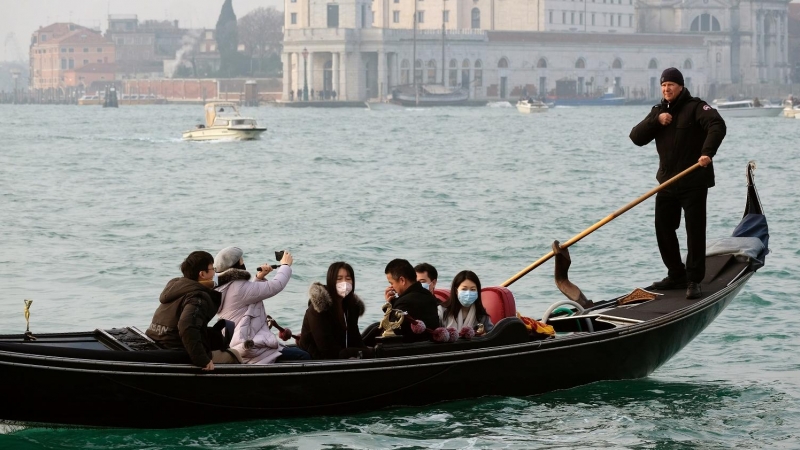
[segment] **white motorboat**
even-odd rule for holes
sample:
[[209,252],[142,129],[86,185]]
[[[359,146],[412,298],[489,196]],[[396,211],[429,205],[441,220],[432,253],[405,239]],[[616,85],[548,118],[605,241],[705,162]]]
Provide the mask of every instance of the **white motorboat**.
[[798,114],[800,114],[800,104],[796,103],[796,101],[793,96],[789,96],[784,102],[783,115],[788,118],[797,117]]
[[716,108],[723,117],[771,117],[778,116],[783,110],[783,106],[773,105],[768,102],[764,103],[760,102],[756,99],[752,100],[726,101],[716,103]]
[[549,109],[548,105],[541,101],[530,99],[523,99],[518,101],[516,105],[517,110],[521,113],[529,114],[530,113],[540,113],[547,112]]
[[205,112],[206,124],[197,125],[194,129],[183,132],[182,136],[184,140],[246,140],[257,139],[265,131],[267,127],[259,127],[255,119],[241,116],[236,104],[232,102],[210,102],[205,105]]

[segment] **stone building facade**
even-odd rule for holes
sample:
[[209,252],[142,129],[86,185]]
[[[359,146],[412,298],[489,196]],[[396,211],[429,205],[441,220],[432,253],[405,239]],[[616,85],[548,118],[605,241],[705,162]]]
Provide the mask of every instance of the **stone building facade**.
[[[571,84],[575,95],[594,96],[611,91],[629,98],[659,98],[658,77],[665,67],[676,66],[684,72],[689,89],[696,95],[713,95],[717,84],[736,83],[788,83],[787,0],[744,1],[724,0],[553,0],[304,0],[285,0],[286,21],[284,40],[284,99],[305,86],[316,91],[336,91],[340,100],[361,100],[385,98],[395,86],[417,82],[469,88],[471,99],[512,99],[524,92],[537,95],[554,94],[558,85]],[[418,26],[414,33],[414,17]]]

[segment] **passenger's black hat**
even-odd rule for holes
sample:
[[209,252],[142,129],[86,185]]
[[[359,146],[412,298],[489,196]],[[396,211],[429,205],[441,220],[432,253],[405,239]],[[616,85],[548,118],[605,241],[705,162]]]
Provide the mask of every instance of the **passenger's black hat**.
[[661,76],[660,83],[669,82],[673,82],[681,86],[684,86],[684,79],[682,74],[677,68],[671,67],[663,71]]

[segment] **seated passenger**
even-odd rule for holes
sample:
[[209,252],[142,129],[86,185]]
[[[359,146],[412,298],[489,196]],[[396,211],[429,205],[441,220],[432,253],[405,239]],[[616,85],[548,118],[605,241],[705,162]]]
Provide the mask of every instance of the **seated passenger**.
[[335,262],[328,267],[325,285],[315,282],[310,286],[308,307],[304,315],[298,347],[309,353],[313,359],[327,359],[348,358],[356,355],[359,349],[366,350],[358,326],[358,319],[365,311],[364,302],[354,293],[355,283],[353,268],[347,262]]
[[[392,304],[392,308],[406,312],[415,319],[424,322],[427,328],[434,329],[438,326],[437,301],[433,294],[427,289],[423,288],[420,282],[416,281],[416,273],[413,267],[406,259],[396,259],[389,262],[384,270],[389,284],[385,291],[385,299]],[[428,333],[415,334],[411,329],[411,320],[404,320],[398,334],[402,334],[404,342],[411,342],[429,340],[432,336]]]
[[264,264],[257,273],[254,282],[249,281],[250,275],[246,270],[241,249],[236,247],[227,247],[219,252],[214,259],[214,267],[221,279],[231,271],[245,272],[245,279],[235,279],[216,288],[221,294],[221,305],[218,312],[219,317],[236,323],[230,347],[238,351],[245,363],[254,364],[268,364],[281,361],[311,359],[306,352],[295,347],[286,347],[279,343],[278,339],[269,329],[263,300],[274,296],[284,289],[292,274],[291,266],[293,259],[289,252],[285,251],[276,274],[272,281],[267,281],[265,276],[273,270],[269,264]]
[[443,315],[441,325],[447,328],[454,328],[460,331],[464,326],[476,329],[479,325],[483,325],[484,332],[489,332],[493,327],[490,317],[481,302],[481,285],[478,277],[474,272],[465,270],[457,274],[452,283],[449,304]]
[[[435,297],[435,292],[438,276],[438,272],[435,267],[428,263],[421,263],[414,267],[417,276],[417,280],[422,284],[423,288],[428,289]],[[447,305],[449,304],[449,301],[441,303],[437,297],[437,310],[440,322]]]
[[208,253],[203,251],[194,251],[181,264],[182,277],[172,279],[167,284],[160,296],[160,303],[146,332],[147,336],[165,348],[185,348],[193,364],[207,371],[214,370],[214,363],[238,363],[238,355],[233,351],[222,351],[221,336],[207,325],[217,312],[221,302],[221,294],[212,288],[215,277],[213,264],[215,259]]

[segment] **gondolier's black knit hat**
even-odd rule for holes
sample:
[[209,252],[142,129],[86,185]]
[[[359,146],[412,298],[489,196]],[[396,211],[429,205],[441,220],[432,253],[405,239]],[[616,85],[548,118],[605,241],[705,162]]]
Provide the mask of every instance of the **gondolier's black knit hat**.
[[669,82],[673,82],[681,86],[684,86],[684,79],[682,74],[677,68],[671,67],[663,71],[661,76],[660,83]]

